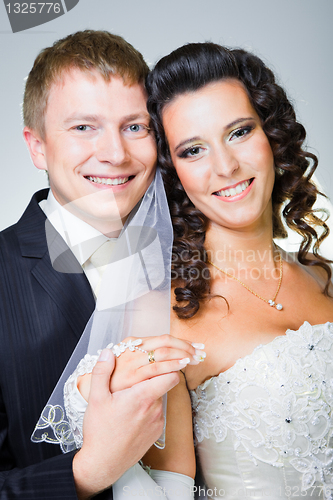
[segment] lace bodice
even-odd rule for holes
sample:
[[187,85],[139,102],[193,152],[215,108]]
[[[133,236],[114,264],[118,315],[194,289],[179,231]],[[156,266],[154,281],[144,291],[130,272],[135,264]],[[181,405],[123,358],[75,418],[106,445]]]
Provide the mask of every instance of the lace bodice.
[[194,413],[194,431],[203,473],[212,498],[241,499],[248,497],[277,499],[293,497],[333,499],[333,456],[332,423],[333,391],[333,323],[313,326],[306,322],[296,331],[288,330],[285,335],[277,337],[267,345],[260,345],[249,355],[239,360],[227,371],[210,379],[191,392],[191,396]]

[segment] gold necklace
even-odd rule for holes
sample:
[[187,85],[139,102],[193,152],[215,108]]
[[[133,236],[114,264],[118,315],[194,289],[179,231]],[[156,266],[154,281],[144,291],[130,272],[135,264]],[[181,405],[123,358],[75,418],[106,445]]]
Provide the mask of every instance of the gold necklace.
[[283,267],[281,254],[279,251],[280,272],[278,286],[275,294],[273,298],[274,299],[266,299],[255,292],[239,279],[226,271],[225,271],[217,266],[212,262],[209,259],[207,262],[224,274],[233,279],[237,281],[245,288],[256,297],[270,305],[272,307],[276,306],[275,307],[278,311],[282,311],[283,307],[281,303],[275,303],[276,298],[280,290],[283,274]]

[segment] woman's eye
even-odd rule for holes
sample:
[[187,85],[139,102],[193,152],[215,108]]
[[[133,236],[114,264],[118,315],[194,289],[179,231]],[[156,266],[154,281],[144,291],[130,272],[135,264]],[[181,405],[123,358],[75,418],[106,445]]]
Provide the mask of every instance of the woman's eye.
[[202,152],[202,147],[198,146],[194,146],[192,147],[187,149],[182,152],[180,156],[182,158],[187,158],[194,157],[198,155]]
[[236,130],[231,133],[230,138],[232,140],[244,137],[252,131],[254,127],[252,126],[244,126],[246,127],[242,127]]

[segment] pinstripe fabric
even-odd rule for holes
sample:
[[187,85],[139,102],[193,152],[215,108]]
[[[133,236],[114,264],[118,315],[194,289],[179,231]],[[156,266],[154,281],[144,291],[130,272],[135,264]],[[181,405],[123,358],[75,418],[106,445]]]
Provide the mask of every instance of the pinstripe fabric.
[[[30,441],[30,437],[41,411],[48,399],[79,338],[94,308],[94,301],[89,283],[74,257],[73,264],[78,266],[78,274],[65,274],[57,272],[52,268],[48,254],[45,236],[45,216],[37,203],[48,195],[46,189],[35,194],[20,221],[0,234],[0,500],[15,499],[33,500],[50,499],[76,499],[71,466],[73,454],[62,455],[59,445],[35,444]],[[56,231],[53,238],[60,238],[59,245],[65,244]]]

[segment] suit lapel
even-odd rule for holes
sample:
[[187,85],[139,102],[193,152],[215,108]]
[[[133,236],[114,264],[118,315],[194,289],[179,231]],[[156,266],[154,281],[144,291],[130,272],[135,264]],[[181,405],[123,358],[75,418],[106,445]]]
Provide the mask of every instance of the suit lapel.
[[[45,227],[46,218],[38,203],[47,197],[48,190],[44,190],[35,194],[25,212],[17,225],[17,234],[21,249],[22,257],[32,259],[37,263],[31,268],[31,272],[34,277],[56,304],[70,325],[75,335],[79,339],[94,308],[95,304],[90,285],[81,267],[64,241],[50,224],[48,231],[48,242],[57,253],[59,257],[52,266],[47,246]],[[60,272],[55,269],[60,269],[66,272]]]
[[89,283],[84,273],[76,274],[67,274],[55,271],[50,262],[48,254],[46,254],[31,271],[34,277],[57,305],[66,318],[77,338],[79,339],[95,307],[95,303]]

